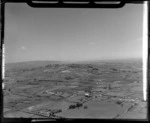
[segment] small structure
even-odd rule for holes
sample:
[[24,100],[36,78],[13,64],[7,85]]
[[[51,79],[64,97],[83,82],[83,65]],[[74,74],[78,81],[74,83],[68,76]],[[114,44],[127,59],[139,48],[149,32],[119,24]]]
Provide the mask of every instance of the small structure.
[[55,93],[51,91],[47,90],[45,92],[51,95],[54,95]]
[[55,95],[59,96],[63,94],[62,93],[61,91],[57,91],[56,90]]
[[63,96],[65,98],[71,95],[67,93],[65,93],[60,96]]
[[42,71],[44,72],[50,72],[50,69],[46,69],[44,70]]
[[51,114],[51,112],[43,110],[42,109],[39,113],[38,111],[39,114],[44,116],[49,117]]
[[69,70],[65,70],[60,72],[64,73],[69,73],[71,71]]
[[93,94],[92,94],[94,98],[101,97],[102,97],[102,93],[98,91],[97,92],[93,92]]
[[89,97],[90,97],[90,95],[87,91],[84,95],[84,96]]
[[38,112],[37,113],[44,116],[48,117],[53,116],[55,116],[56,113],[62,112],[62,110],[60,109],[56,109],[52,110],[42,110]]

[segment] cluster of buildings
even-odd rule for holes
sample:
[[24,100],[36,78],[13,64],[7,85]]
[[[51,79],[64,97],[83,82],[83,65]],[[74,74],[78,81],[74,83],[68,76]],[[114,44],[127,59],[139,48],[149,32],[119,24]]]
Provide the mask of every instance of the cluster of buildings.
[[37,114],[48,117],[55,117],[56,115],[55,114],[63,111],[60,109],[54,109],[52,110],[41,110],[37,112]]
[[65,92],[66,93],[64,93],[60,91],[55,91],[57,90],[53,91],[47,90],[43,92],[42,95],[45,96],[51,96],[52,95],[64,97],[64,98],[70,96],[70,94]]

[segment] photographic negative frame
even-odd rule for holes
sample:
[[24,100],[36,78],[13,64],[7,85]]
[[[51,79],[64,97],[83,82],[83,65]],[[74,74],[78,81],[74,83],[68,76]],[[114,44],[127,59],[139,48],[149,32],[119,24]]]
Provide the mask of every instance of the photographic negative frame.
[[[1,79],[3,82],[5,70],[4,67],[5,67],[4,63],[5,65],[4,51],[5,53],[4,44],[4,38],[5,20],[5,3],[9,3],[7,2],[14,3],[14,2],[18,3],[23,2],[21,3],[26,3],[32,7],[39,8],[50,8],[48,7],[55,8],[85,8],[83,9],[90,8],[99,8],[103,9],[104,8],[113,9],[117,8],[118,9],[122,7],[127,4],[133,4],[131,3],[140,4],[144,4],[145,6],[143,17],[143,40],[146,40],[144,45],[143,46],[145,50],[143,52],[144,59],[143,60],[143,70],[144,68],[145,72],[143,72],[143,77],[145,78],[143,81],[143,91],[144,99],[142,100],[149,102],[149,85],[148,81],[149,77],[149,72],[147,68],[149,68],[149,58],[148,60],[149,52],[149,45],[148,43],[149,39],[149,15],[148,17],[149,9],[149,2],[147,1],[141,0],[137,1],[131,0],[133,1],[127,0],[122,0],[121,3],[122,4],[118,4],[115,6],[111,4],[110,5],[102,4],[93,4],[93,0],[91,3],[91,1],[87,4],[71,4],[73,3],[65,4],[61,2],[63,1],[56,3],[58,4],[53,4],[37,3],[31,0],[2,0],[1,5],[1,57],[2,61],[1,70],[2,70]],[[3,121],[6,122],[13,122],[15,119],[15,123],[18,119],[18,121],[25,121],[25,119],[18,118],[7,118],[3,118]],[[45,118],[44,121],[51,120],[70,120],[65,118],[59,119],[54,118],[48,119],[50,118]],[[26,119],[28,121],[39,121],[42,119],[38,119],[28,118],[30,119]],[[149,112],[149,107],[147,104],[147,116],[149,120],[148,114]],[[3,101],[3,92],[1,97],[2,99]],[[132,119],[131,121],[136,121],[136,119]],[[108,120],[106,119],[97,119],[100,120]],[[75,120],[82,120],[80,119],[72,119]],[[119,120],[117,119],[110,119],[113,120]],[[3,87],[3,83],[1,83],[2,85]],[[146,119],[143,121],[147,121]],[[46,2],[48,1],[46,0],[45,0]],[[85,2],[87,1],[82,1]],[[3,115],[3,110],[2,113]],[[52,0],[54,1],[56,0]],[[146,46],[148,45],[148,47]],[[123,120],[125,120],[124,118]],[[129,120],[128,118],[127,120]],[[2,105],[3,107],[3,104]],[[43,122],[43,119],[42,120]]]

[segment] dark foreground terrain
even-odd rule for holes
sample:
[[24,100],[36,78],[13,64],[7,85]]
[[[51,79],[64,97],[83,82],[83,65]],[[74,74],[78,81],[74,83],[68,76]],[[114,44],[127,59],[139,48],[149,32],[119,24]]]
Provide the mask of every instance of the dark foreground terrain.
[[4,97],[4,117],[14,117],[21,118],[19,117],[32,118],[45,118],[49,117],[58,118],[90,118],[131,119],[145,119],[147,114],[147,104],[143,101],[142,74],[142,61],[138,60],[123,60],[121,61],[110,61],[94,62],[78,63],[44,62],[44,64],[41,62],[31,62],[6,64],[5,87],[3,91]]

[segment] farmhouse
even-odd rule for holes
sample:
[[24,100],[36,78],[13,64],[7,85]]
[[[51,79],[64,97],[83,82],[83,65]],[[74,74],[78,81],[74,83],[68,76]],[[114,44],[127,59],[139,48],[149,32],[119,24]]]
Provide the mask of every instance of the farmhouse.
[[87,92],[83,95],[86,97],[90,97],[90,93]]

